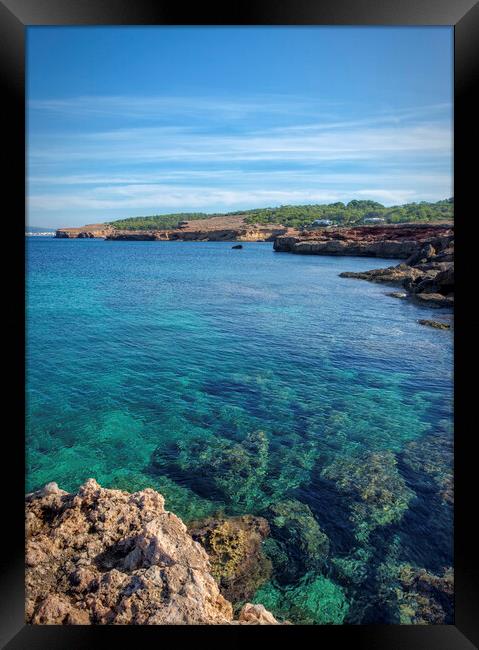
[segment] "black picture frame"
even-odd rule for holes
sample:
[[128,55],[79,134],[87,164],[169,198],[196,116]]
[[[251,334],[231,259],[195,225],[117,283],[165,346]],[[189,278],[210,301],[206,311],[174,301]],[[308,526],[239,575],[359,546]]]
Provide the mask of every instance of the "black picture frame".
[[[333,0],[327,2],[310,0],[268,0],[227,4],[217,7],[200,4],[188,7],[166,0],[0,0],[0,61],[3,85],[4,134],[10,139],[4,189],[9,198],[8,249],[13,255],[3,279],[10,293],[5,300],[12,329],[6,347],[12,358],[4,376],[8,378],[7,410],[15,416],[15,425],[4,430],[4,465],[12,469],[12,477],[4,483],[2,521],[3,525],[0,583],[0,640],[2,647],[21,650],[107,647],[127,642],[136,644],[193,643],[200,646],[216,642],[239,646],[254,639],[262,643],[271,643],[277,639],[285,643],[309,643],[324,649],[339,645],[376,650],[466,650],[479,646],[477,582],[477,539],[473,532],[477,505],[474,500],[474,434],[471,404],[465,392],[465,372],[475,367],[470,353],[475,350],[464,342],[478,324],[478,319],[465,311],[466,258],[467,242],[474,241],[473,188],[477,165],[467,156],[477,151],[476,105],[473,101],[473,92],[479,76],[479,5],[472,0]],[[24,302],[24,223],[20,217],[25,211],[25,27],[32,25],[100,25],[120,25],[259,25],[454,25],[455,43],[454,144],[455,210],[458,220],[457,242],[459,246],[455,336],[455,624],[444,626],[212,626],[135,627],[109,626],[27,626],[24,621]]]

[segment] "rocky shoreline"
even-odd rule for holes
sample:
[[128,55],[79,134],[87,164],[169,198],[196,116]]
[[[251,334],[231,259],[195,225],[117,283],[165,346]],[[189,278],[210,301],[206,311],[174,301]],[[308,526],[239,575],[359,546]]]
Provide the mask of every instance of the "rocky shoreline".
[[349,228],[326,228],[310,231],[305,231],[278,236],[274,242],[274,250],[278,252],[288,252],[298,254],[341,255],[376,257],[399,259],[406,259],[412,256],[422,246],[427,242],[453,237],[453,226],[449,224],[405,224],[375,226],[361,226]]
[[[304,233],[294,236],[278,236],[274,242],[274,250],[278,252],[288,252],[297,254],[357,256],[404,259],[399,265],[362,272],[341,272],[339,277],[362,279],[374,282],[400,286],[404,290],[392,292],[388,295],[399,298],[412,298],[419,304],[435,307],[454,307],[454,229],[452,224],[400,224],[386,226],[323,230],[318,233]],[[423,324],[441,328],[429,322]]]
[[74,228],[60,228],[56,230],[54,237],[58,239],[71,239],[78,238],[82,239],[87,238],[106,238],[114,229],[106,224],[91,224],[82,227]]
[[454,227],[450,224],[426,224],[416,223],[376,226],[360,226],[345,228],[324,228],[301,231],[278,224],[247,224],[241,216],[224,218],[214,218],[181,222],[178,227],[170,229],[134,230],[123,230],[115,228],[108,224],[92,224],[76,228],[60,228],[56,230],[55,238],[100,238],[112,241],[215,241],[255,242],[259,241],[274,242],[274,251],[301,254],[347,255],[407,259],[425,242],[432,239],[451,235]]
[[247,242],[273,241],[273,251],[309,255],[358,256],[405,260],[398,265],[364,272],[343,272],[339,277],[363,279],[375,282],[401,286],[403,291],[390,292],[391,296],[400,298],[411,297],[419,304],[435,307],[452,307],[454,303],[454,225],[447,223],[411,223],[375,226],[361,226],[349,228],[327,228],[298,231],[279,225],[247,225],[241,217],[232,217],[225,219],[216,218],[181,222],[177,229],[148,231],[118,231],[106,224],[95,224],[81,228],[63,229],[56,230],[56,238],[89,238],[100,237],[112,241],[224,241]]
[[167,229],[137,230],[123,230],[115,228],[107,224],[94,224],[78,228],[61,228],[56,231],[55,238],[101,238],[111,241],[233,241],[243,242],[272,241],[277,237],[285,234],[292,230],[281,225],[273,224],[266,225],[256,224],[247,224],[241,216],[218,217],[180,222],[176,228]]
[[452,308],[454,304],[454,236],[451,232],[441,237],[435,237],[428,240],[418,247],[404,263],[394,266],[362,272],[342,272],[339,277],[363,279],[375,282],[401,286],[405,292],[393,292],[388,295],[399,298],[410,297],[418,304],[433,307],[447,307]]
[[198,241],[205,242],[209,241],[246,242],[261,242],[274,241],[276,237],[287,232],[287,228],[258,228],[219,229],[209,230],[169,230],[147,231],[117,231],[109,233],[105,236],[105,240],[116,241]]
[[[401,520],[413,495],[398,472],[393,453],[383,452],[356,459],[339,458],[322,471],[323,480],[332,481],[345,496],[356,493],[363,506],[353,505],[350,520],[358,546],[349,556],[330,557],[331,543],[307,505],[291,498],[268,506],[263,516],[218,516],[190,522],[187,527],[176,515],[164,509],[164,496],[150,488],[135,492],[101,488],[93,478],[86,481],[75,494],[61,490],[56,483],[49,483],[42,489],[26,495],[25,611],[27,624],[56,625],[124,624],[129,625],[265,625],[288,624],[294,614],[299,624],[343,624],[351,605],[341,587],[326,576],[331,574],[361,606],[361,586],[367,576],[370,534],[377,528]],[[452,621],[454,572],[447,566],[439,574],[396,560],[393,550],[375,569],[380,584],[377,605],[395,612],[399,622],[407,624],[443,624]],[[426,471],[426,477],[445,503],[453,503],[453,485],[449,465],[451,453],[450,442],[436,434],[406,445],[400,460],[414,472]]]
[[[226,573],[230,580],[239,571],[242,598],[249,595],[252,588],[268,576],[268,564],[263,560],[264,569],[260,579],[253,569],[267,523],[255,517],[233,518],[223,531],[225,522],[208,522],[196,525],[193,538],[180,518],[165,510],[163,496],[150,488],[134,493],[102,488],[90,478],[74,493],[68,493],[58,488],[57,483],[49,483],[42,490],[26,495],[26,622],[37,624],[279,624],[275,617],[260,604],[244,603],[239,611],[234,614],[233,605],[222,594],[212,572]],[[221,565],[214,549],[225,545],[234,533],[243,543],[243,554],[230,555],[230,564]],[[210,556],[194,538],[205,539],[209,536]],[[249,579],[249,587],[245,587],[250,572],[256,575],[256,581]]]

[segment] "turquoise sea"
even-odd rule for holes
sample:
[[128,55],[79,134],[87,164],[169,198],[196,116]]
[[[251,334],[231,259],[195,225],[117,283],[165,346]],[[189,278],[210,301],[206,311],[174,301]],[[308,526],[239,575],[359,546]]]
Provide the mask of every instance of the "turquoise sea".
[[358,271],[395,264],[390,260],[344,257],[302,256],[273,252],[271,243],[246,243],[241,251],[231,249],[232,243],[136,242],[27,238],[27,492],[55,480],[63,490],[76,490],[87,477],[94,477],[103,486],[134,490],[152,486],[165,496],[167,507],[187,521],[215,513],[267,515],[273,528],[264,550],[273,561],[273,576],[254,596],[279,616],[300,623],[382,623],[435,622],[436,604],[452,623],[452,614],[444,600],[425,604],[419,587],[403,575],[421,569],[440,577],[452,563],[452,333],[418,325],[417,318],[438,318],[439,313],[385,295],[392,288],[337,276],[341,271]]

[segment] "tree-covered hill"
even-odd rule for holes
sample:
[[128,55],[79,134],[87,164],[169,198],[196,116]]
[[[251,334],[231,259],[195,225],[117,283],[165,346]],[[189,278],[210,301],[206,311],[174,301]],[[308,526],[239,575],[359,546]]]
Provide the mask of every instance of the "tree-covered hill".
[[141,216],[122,219],[108,223],[115,228],[123,230],[138,230],[161,229],[171,229],[176,228],[181,221],[186,221],[200,219],[204,219],[213,216],[205,213],[174,213],[170,214],[145,216]]
[[113,221],[109,224],[118,229],[134,230],[165,229],[175,229],[181,221],[187,221],[225,216],[243,216],[246,223],[251,224],[281,224],[285,226],[298,228],[311,225],[315,219],[330,219],[334,224],[351,226],[365,223],[365,219],[378,218],[383,219],[385,223],[420,222],[428,222],[442,220],[454,220],[454,204],[453,197],[433,203],[428,202],[410,203],[398,206],[386,207],[377,202],[368,200],[353,200],[346,204],[339,202],[328,204],[286,205],[273,208],[264,208],[220,214],[192,213],[181,213],[135,217]]

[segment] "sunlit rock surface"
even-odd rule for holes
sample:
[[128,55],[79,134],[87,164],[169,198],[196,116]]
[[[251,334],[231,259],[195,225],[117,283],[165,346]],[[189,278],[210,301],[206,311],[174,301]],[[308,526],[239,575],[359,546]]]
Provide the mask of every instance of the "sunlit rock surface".
[[[149,488],[132,494],[118,490],[102,489],[94,479],[88,479],[75,494],[64,492],[53,482],[26,497],[26,622],[37,624],[228,624],[233,622],[232,604],[222,596],[217,583],[211,574],[211,566],[206,552],[201,545],[193,540],[182,521],[164,508],[164,498],[157,492]],[[245,603],[237,622],[241,624],[269,624],[278,622],[262,606]]]

